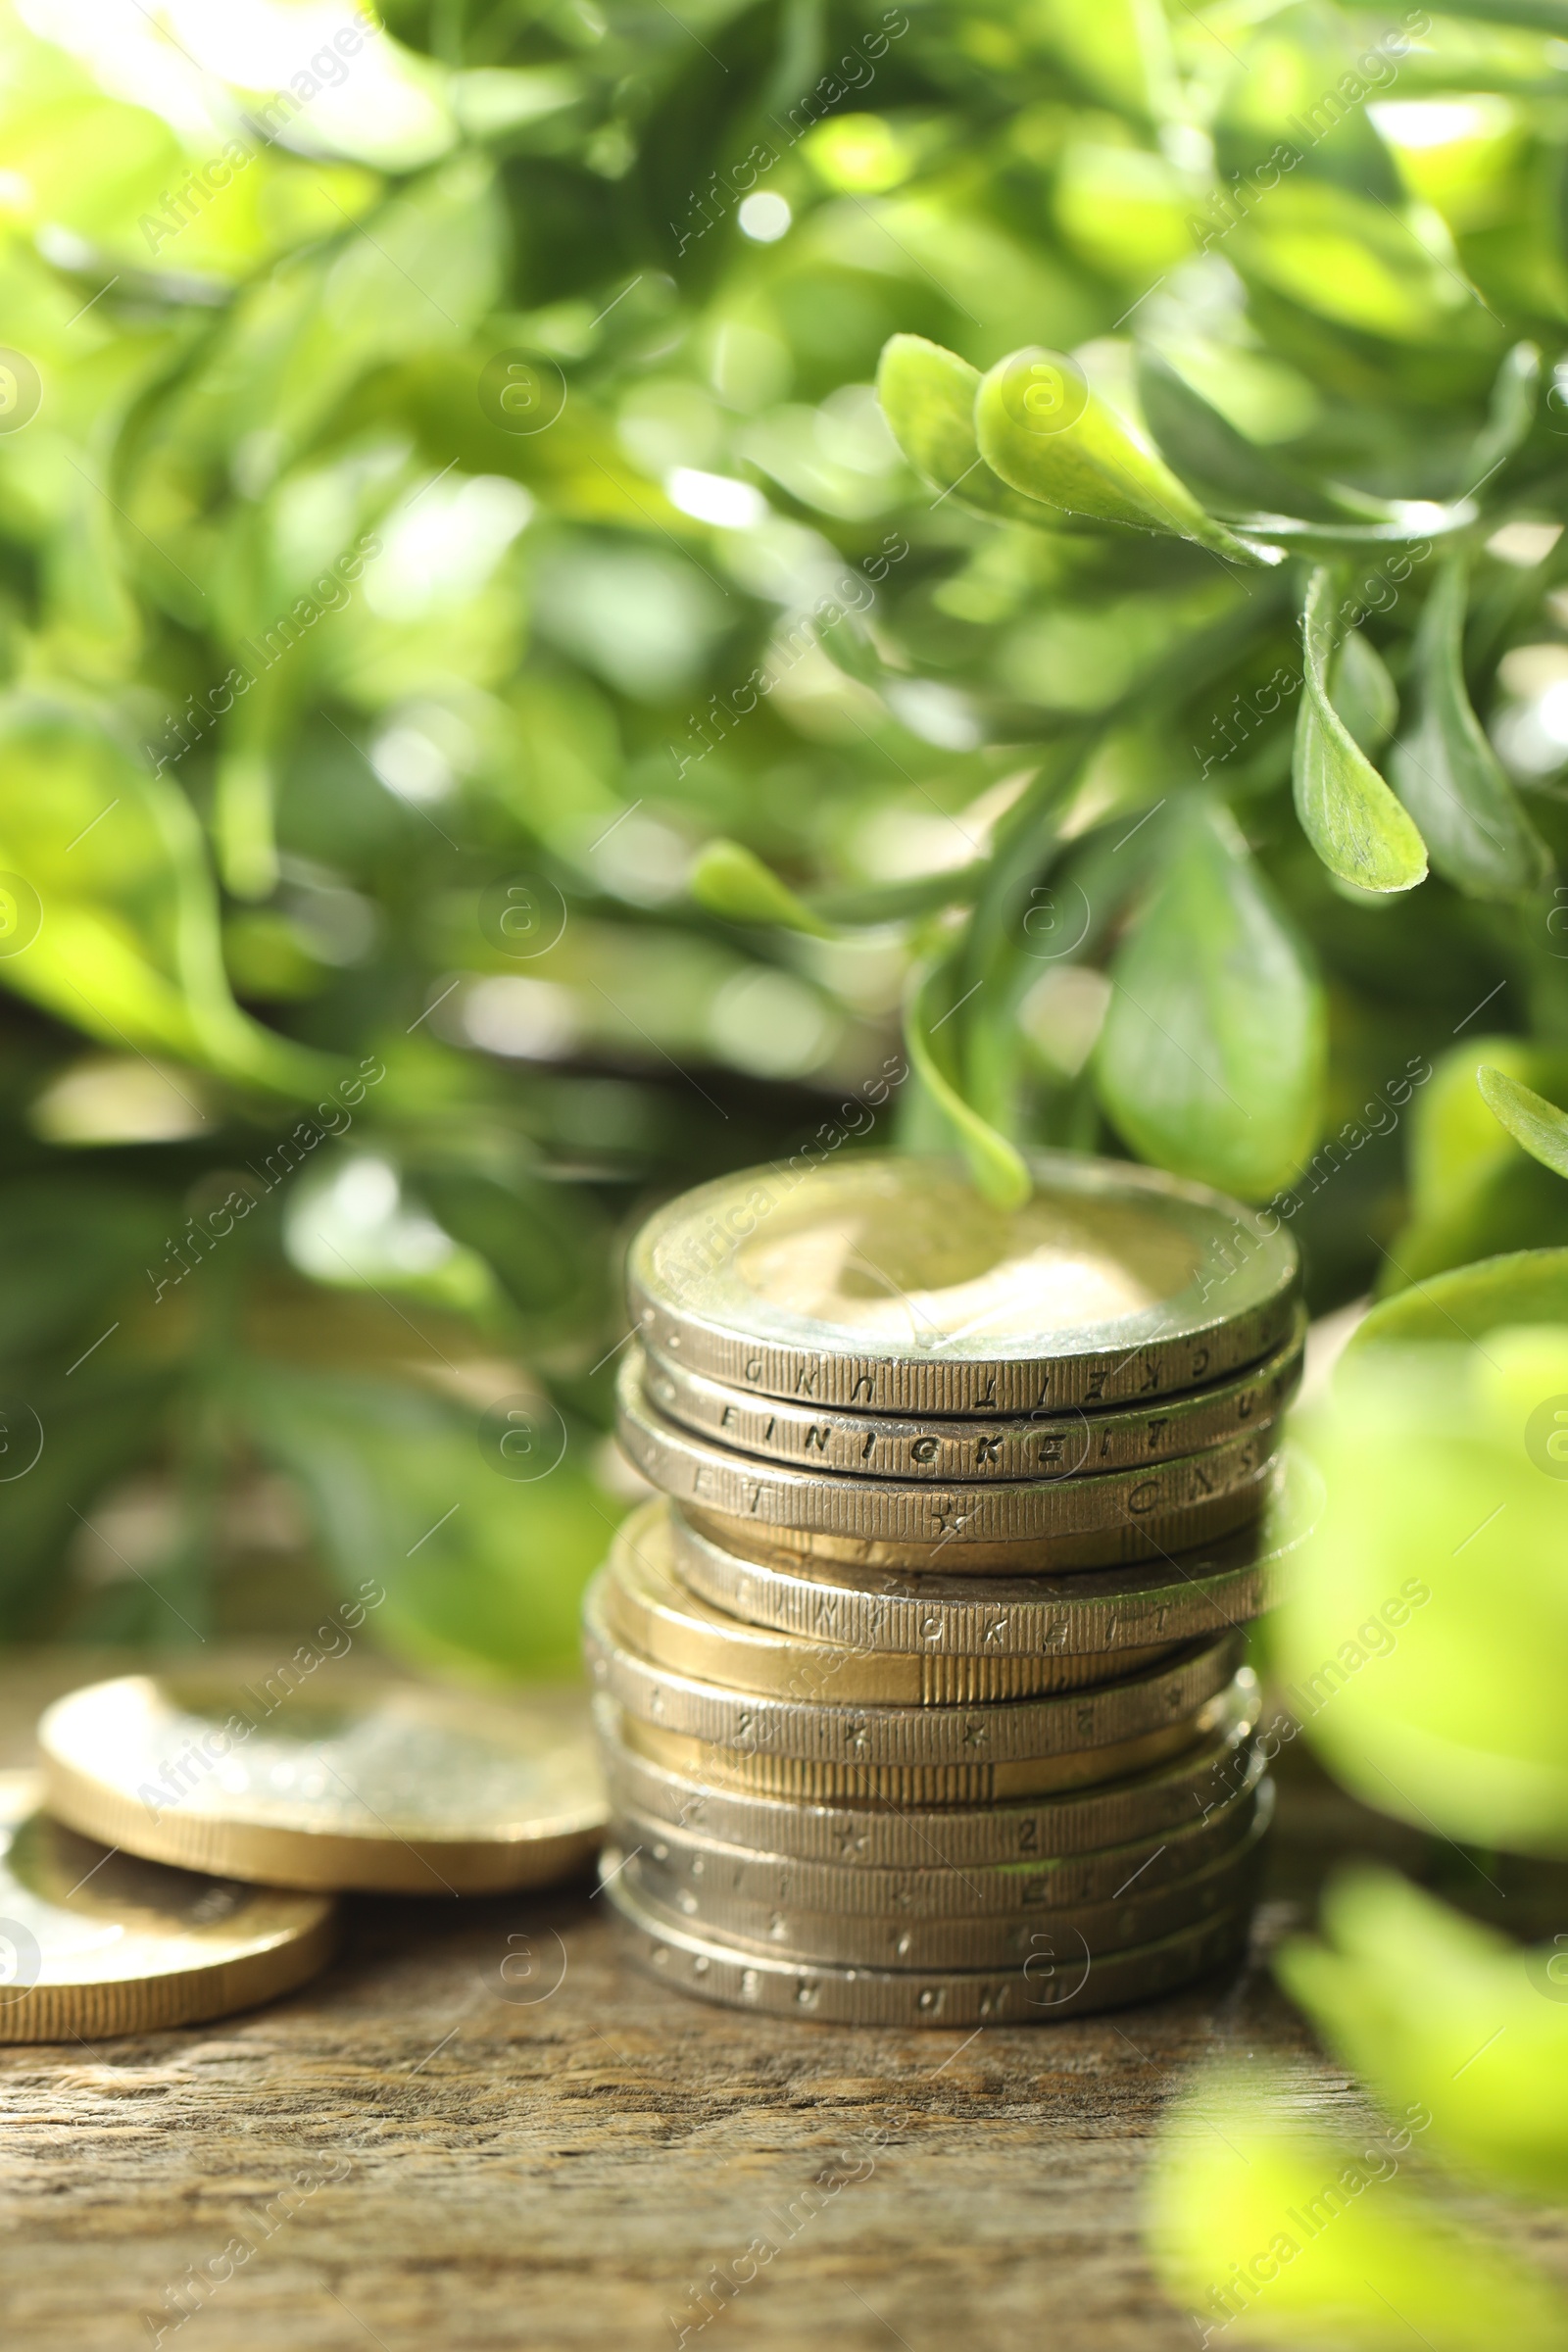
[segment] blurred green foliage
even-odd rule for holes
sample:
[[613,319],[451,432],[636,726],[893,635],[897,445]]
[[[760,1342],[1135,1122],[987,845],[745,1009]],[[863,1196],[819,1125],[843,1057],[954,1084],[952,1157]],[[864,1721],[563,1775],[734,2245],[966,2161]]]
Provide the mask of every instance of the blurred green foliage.
[[619,1508],[606,1455],[618,1239],[656,1192],[800,1144],[906,1045],[911,1072],[879,1126],[919,1149],[960,1143],[989,1190],[1017,1192],[1026,1141],[1127,1151],[1289,1205],[1319,1304],[1568,1233],[1560,1191],[1475,1101],[1477,1058],[1550,1097],[1568,1068],[1568,922],[1549,870],[1568,834],[1568,395],[1563,389],[1568,55],[1548,0],[1386,17],[1340,7],[1013,0],[900,7],[437,0],[369,11],[30,0],[0,15],[0,1348],[10,1477],[0,1479],[0,1620],[9,1630],[176,1639],[298,1616],[343,1575],[387,1583],[382,1632],[415,1652],[504,1669],[567,1661],[574,1597]]

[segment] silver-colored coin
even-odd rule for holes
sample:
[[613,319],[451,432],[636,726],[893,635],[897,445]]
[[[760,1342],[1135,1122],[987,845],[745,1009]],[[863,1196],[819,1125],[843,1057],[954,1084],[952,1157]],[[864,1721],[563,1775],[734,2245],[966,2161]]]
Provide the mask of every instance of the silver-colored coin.
[[[746,1621],[727,1606],[709,1600],[676,1576],[672,1504],[661,1496],[634,1509],[615,1533],[603,1591],[604,1619],[614,1641],[660,1666],[727,1688],[836,1704],[960,1705],[1020,1697],[1109,1681],[1173,1654],[1177,1641],[1099,1654],[1009,1651],[999,1643],[983,1654],[917,1652],[825,1641]],[[1223,1630],[1217,1615],[1208,1631]]]
[[607,1852],[606,1897],[632,1932],[632,1956],[651,1974],[680,1990],[716,2003],[769,2015],[844,2025],[958,2028],[992,2024],[1045,2023],[1151,1998],[1238,1958],[1246,1946],[1250,1919],[1246,1908],[1185,1928],[1156,1943],[1097,1955],[1078,1938],[1066,1938],[1060,1952],[1040,1950],[1010,1970],[931,1971],[823,1966],[750,1953],[711,1936],[700,1936],[660,1913],[614,1874],[615,1856]]
[[972,1545],[1076,1536],[1149,1524],[1214,1498],[1252,1492],[1278,1447],[1282,1425],[1278,1418],[1210,1448],[1134,1469],[1064,1480],[968,1482],[938,1487],[821,1474],[739,1455],[677,1427],[647,1403],[636,1359],[626,1359],[617,1382],[617,1435],[630,1462],[657,1487],[682,1503],[762,1526],[905,1544],[947,1544],[959,1558]]
[[1018,1419],[1000,1417],[914,1421],[757,1396],[693,1372],[690,1367],[651,1355],[644,1365],[642,1390],[648,1401],[667,1419],[703,1438],[750,1455],[837,1476],[873,1477],[936,1485],[982,1480],[1030,1481],[1090,1476],[1201,1451],[1277,1418],[1298,1386],[1306,1318],[1298,1305],[1296,1326],[1285,1346],[1254,1369],[1201,1391],[1148,1405],[1089,1410],[1079,1407]]
[[896,1969],[1006,1969],[1042,1955],[1060,1958],[1081,1940],[1095,1956],[1152,1941],[1243,1905],[1253,1892],[1261,1844],[1272,1815],[1273,1783],[1265,1783],[1246,1838],[1187,1877],[1152,1886],[1138,1881],[1103,1902],[1030,1913],[902,1919],[849,1909],[813,1910],[747,1901],[709,1886],[697,1890],[645,1852],[633,1854],[620,1824],[612,1824],[612,1845],[621,1853],[629,1888],[662,1916],[722,1942],[802,1962]]
[[601,1572],[583,1600],[584,1652],[594,1686],[645,1723],[745,1754],[816,1758],[865,1765],[971,1764],[1091,1750],[1183,1721],[1229,1684],[1243,1659],[1244,1637],[1237,1632],[1179,1650],[1174,1658],[1094,1689],[959,1707],[906,1705],[842,1705],[723,1688],[652,1663],[616,1642],[604,1621],[605,1572]]
[[803,1859],[733,1846],[620,1804],[614,1834],[623,1850],[648,1856],[674,1893],[664,1898],[679,1915],[697,1917],[710,1898],[776,1910],[849,1913],[888,1921],[1037,1916],[1113,1900],[1130,1885],[1148,1892],[1192,1876],[1236,1846],[1250,1829],[1265,1766],[1254,1747],[1248,1781],[1204,1817],[1104,1848],[1037,1860],[891,1869]]
[[798,1530],[684,1503],[685,1516],[726,1547],[755,1556],[873,1571],[890,1570],[917,1575],[970,1573],[1024,1577],[1125,1565],[1209,1545],[1256,1522],[1266,1507],[1276,1480],[1277,1459],[1267,1462],[1250,1483],[1183,1509],[1069,1536],[981,1541],[966,1535],[961,1544],[947,1536],[935,1544]]
[[1238,1202],[1152,1170],[1060,1152],[1031,1154],[1034,1195],[1011,1212],[985,1203],[956,1163],[870,1153],[817,1169],[757,1168],[684,1194],[649,1219],[634,1243],[627,1273],[631,1312],[646,1345],[662,1356],[749,1393],[900,1415],[1017,1414],[1146,1400],[1223,1379],[1282,1347],[1291,1332],[1299,1271],[1294,1243]]
[[644,1508],[664,1515],[671,1564],[683,1584],[716,1609],[799,1640],[837,1645],[855,1656],[881,1653],[974,1659],[1108,1656],[1201,1637],[1244,1624],[1282,1598],[1293,1556],[1314,1527],[1321,1504],[1321,1482],[1297,1450],[1287,1449],[1267,1517],[1203,1549],[1165,1555],[1148,1564],[1060,1574],[1005,1577],[856,1569],[833,1563],[745,1554],[715,1540],[677,1506],[662,1501]]
[[614,1807],[758,1852],[858,1869],[919,1870],[1028,1862],[1079,1854],[1208,1821],[1227,1801],[1254,1786],[1260,1769],[1252,1741],[1260,1704],[1256,1675],[1244,1667],[1234,1681],[1215,1730],[1195,1747],[1115,1783],[1042,1797],[909,1809],[859,1798],[842,1802],[807,1801],[719,1787],[630,1747],[620,1737],[619,1712],[608,1699],[594,1702],[596,1727]]

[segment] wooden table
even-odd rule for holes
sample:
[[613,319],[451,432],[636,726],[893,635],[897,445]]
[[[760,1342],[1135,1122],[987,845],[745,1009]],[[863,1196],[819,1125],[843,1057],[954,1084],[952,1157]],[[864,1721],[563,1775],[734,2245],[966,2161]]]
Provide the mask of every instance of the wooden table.
[[[6,2227],[0,2264],[8,2340],[32,2352],[122,2352],[159,2342],[206,2352],[487,2352],[490,2347],[593,2347],[593,2352],[686,2347],[832,2347],[834,2352],[989,2352],[990,2347],[1139,2352],[1192,2345],[1191,2326],[1160,2297],[1140,2246],[1140,2183],[1161,2109],[1195,2062],[1229,2048],[1280,2054],[1313,2103],[1334,2107],[1349,2094],[1266,1975],[1266,1948],[1309,1897],[1319,1854],[1354,1833],[1346,1803],[1305,1774],[1286,1787],[1270,1893],[1247,1969],[1186,1994],[1102,2018],[981,2032],[883,2032],[778,2023],[704,2007],[634,1973],[602,1903],[583,1886],[541,1896],[463,1903],[355,1903],[339,1962],[295,1998],[209,2026],[103,2043],[0,2050]],[[0,1761],[25,1761],[39,1705],[105,1665],[56,1652],[0,1673]],[[705,2288],[759,2239],[775,2249],[725,2306]],[[535,1975],[519,1977],[516,1936],[526,1937]]]

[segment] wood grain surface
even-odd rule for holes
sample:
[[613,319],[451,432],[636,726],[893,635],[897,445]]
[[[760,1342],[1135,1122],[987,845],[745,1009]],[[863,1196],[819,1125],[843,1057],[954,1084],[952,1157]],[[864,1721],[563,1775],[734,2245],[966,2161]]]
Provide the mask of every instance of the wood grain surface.
[[[710,2352],[830,2344],[836,2352],[979,2352],[1039,2345],[1053,2352],[1161,2352],[1194,2342],[1191,2324],[1159,2295],[1140,2246],[1141,2183],[1160,2111],[1197,2062],[1227,2049],[1282,2057],[1307,2105],[1331,2110],[1351,2095],[1268,1979],[1267,1946],[1308,1901],[1320,1858],[1359,1833],[1346,1803],[1298,1768],[1286,1785],[1270,1886],[1248,1967],[1176,1997],[1100,2018],[964,2034],[864,2031],[760,2020],[702,2006],[634,1973],[604,1904],[581,1884],[541,1898],[351,1904],[341,1958],[296,1997],[215,2025],[102,2043],[0,2050],[4,2229],[0,2274],[9,2341],[31,2352],[109,2352],[157,2343],[202,2352],[489,2352],[490,2347],[664,2348],[683,2343]],[[25,1762],[37,1709],[66,1687],[125,1664],[52,1653],[0,1672],[0,1762]],[[738,2264],[746,2283],[725,2296],[710,2284]]]

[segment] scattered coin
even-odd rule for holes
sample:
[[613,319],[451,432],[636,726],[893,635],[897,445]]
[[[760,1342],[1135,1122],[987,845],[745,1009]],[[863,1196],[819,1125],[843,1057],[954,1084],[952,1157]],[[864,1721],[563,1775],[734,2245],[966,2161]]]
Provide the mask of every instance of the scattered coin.
[[324,1895],[253,1887],[115,1852],[38,1810],[42,1785],[34,1774],[0,1775],[0,2043],[62,2042],[129,2034],[220,2017],[289,1993],[330,1959],[336,1940],[336,1906]]
[[47,1710],[39,1726],[49,1806],[65,1823],[129,1852],[263,1884],[448,1896],[546,1884],[587,1864],[599,1845],[607,1813],[598,1762],[582,1702],[567,1694],[540,1691],[518,1707],[407,1682],[361,1683],[330,1700],[302,1685],[283,1693],[194,1674],[127,1677],[78,1690]]

